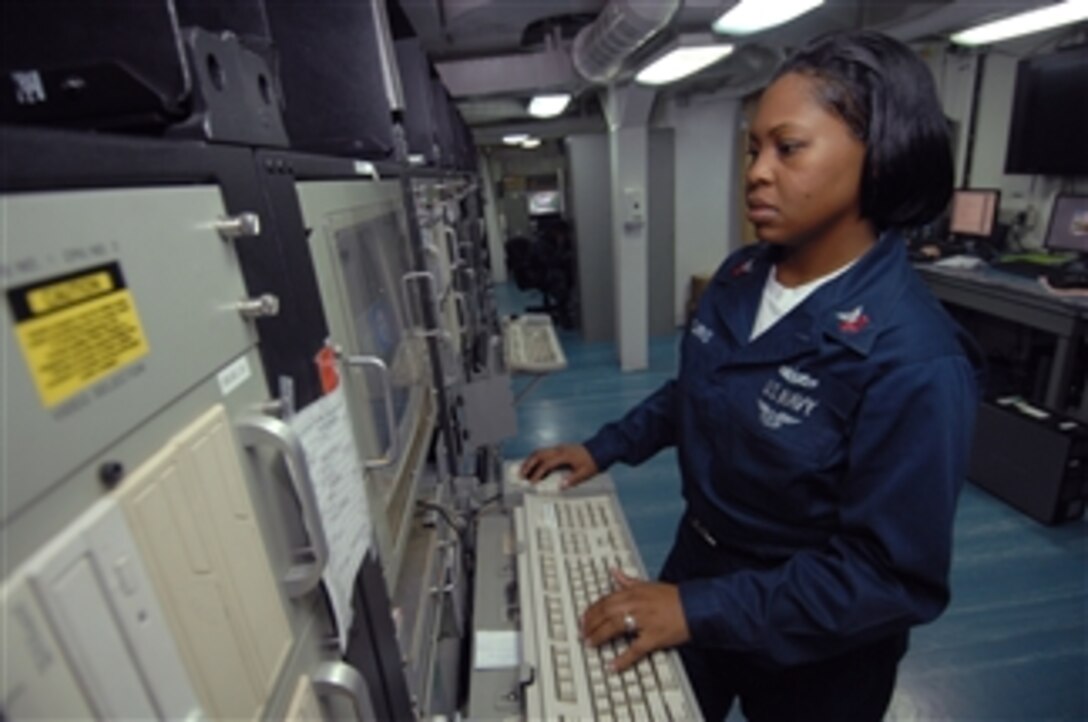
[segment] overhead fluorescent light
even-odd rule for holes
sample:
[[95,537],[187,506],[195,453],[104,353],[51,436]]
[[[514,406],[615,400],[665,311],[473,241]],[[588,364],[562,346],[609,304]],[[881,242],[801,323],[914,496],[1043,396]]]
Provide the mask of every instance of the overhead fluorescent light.
[[1047,30],[1088,19],[1088,0],[1068,0],[1064,2],[1017,14],[956,33],[951,36],[952,42],[962,45],[974,46],[994,43],[1011,38]]
[[519,146],[529,139],[530,135],[526,133],[516,133],[514,134],[507,134],[502,137],[502,142],[507,145]]
[[699,72],[730,54],[734,49],[731,44],[711,43],[695,45],[682,43],[672,48],[636,73],[636,82],[648,85],[664,85]]
[[530,115],[540,118],[548,118],[555,117],[563,113],[571,99],[570,93],[563,93],[561,94],[540,95],[533,97],[529,104],[528,111]]
[[824,4],[824,0],[775,0],[771,3],[764,0],[741,0],[738,4],[722,15],[711,26],[716,33],[734,35],[745,35],[755,33],[790,21]]
[[540,138],[531,137],[526,139],[521,143],[521,147],[527,149],[532,149],[536,148],[540,146],[542,142]]

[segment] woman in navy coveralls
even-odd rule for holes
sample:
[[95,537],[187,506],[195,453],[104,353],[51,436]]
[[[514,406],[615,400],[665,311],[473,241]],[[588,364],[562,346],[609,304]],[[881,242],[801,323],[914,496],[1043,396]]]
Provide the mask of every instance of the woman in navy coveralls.
[[786,62],[764,94],[751,125],[746,183],[748,212],[762,242],[731,255],[714,276],[683,339],[680,375],[585,443],[535,451],[521,468],[533,480],[561,467],[570,467],[569,487],[616,463],[639,464],[667,446],[677,446],[687,507],[659,582],[636,580],[614,571],[616,590],[591,606],[582,618],[585,637],[594,646],[626,633],[634,638],[616,666],[620,671],[655,649],[678,646],[706,719],[723,720],[736,698],[750,720],[880,720],[888,707],[911,626],[935,619],[947,605],[953,513],[964,476],[978,398],[977,355],[913,271],[899,229],[928,222],[945,208],[953,182],[947,130],[929,71],[912,51],[888,37],[862,31],[819,38]]

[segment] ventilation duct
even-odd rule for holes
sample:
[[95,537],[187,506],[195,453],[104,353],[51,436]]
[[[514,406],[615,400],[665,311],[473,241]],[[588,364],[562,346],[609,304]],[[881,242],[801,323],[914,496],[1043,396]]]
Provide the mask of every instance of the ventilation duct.
[[606,84],[616,76],[629,56],[662,29],[668,25],[682,4],[682,0],[669,0],[650,2],[643,0],[611,0],[594,22],[580,31],[573,42],[572,55],[575,68],[582,77],[596,84]]

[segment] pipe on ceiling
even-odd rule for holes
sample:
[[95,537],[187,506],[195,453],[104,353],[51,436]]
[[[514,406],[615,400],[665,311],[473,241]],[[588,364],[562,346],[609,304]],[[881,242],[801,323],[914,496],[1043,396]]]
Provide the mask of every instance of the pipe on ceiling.
[[574,66],[580,75],[589,81],[598,84],[606,84],[618,74],[624,62],[632,53],[669,24],[682,4],[682,0],[665,0],[650,2],[643,0],[611,0],[594,21],[579,32],[574,41],[572,49],[572,58]]

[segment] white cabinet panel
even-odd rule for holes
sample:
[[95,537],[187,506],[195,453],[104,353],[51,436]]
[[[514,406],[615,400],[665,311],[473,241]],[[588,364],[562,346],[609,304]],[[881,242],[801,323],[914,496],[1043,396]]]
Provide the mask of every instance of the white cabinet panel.
[[136,471],[117,490],[165,606],[188,669],[211,717],[249,720],[259,716],[294,641],[256,521],[228,418],[223,408],[217,405],[201,416]]
[[112,500],[102,500],[93,506],[6,580],[2,598],[4,626],[5,672],[1,676],[5,714],[11,719],[55,718],[140,719],[181,719],[200,716],[199,706],[149,578],[123,515]]

